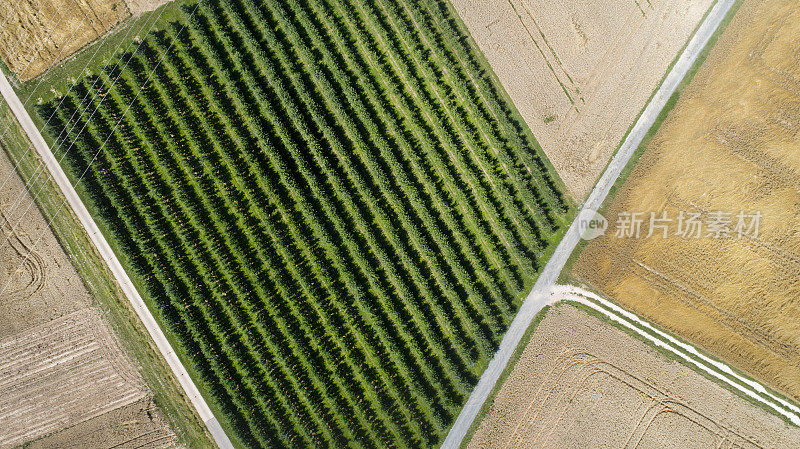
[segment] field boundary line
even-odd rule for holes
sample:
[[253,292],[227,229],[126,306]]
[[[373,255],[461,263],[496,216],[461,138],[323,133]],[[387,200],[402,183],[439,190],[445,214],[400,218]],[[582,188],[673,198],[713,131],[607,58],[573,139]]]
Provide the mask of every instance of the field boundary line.
[[147,306],[80,198],[46,142],[4,74],[0,72],[0,91],[20,125],[41,157],[54,180],[64,195],[66,201],[71,207],[139,317],[182,388],[220,449],[234,449],[232,444],[175,352]]
[[[550,300],[550,293],[567,261],[580,240],[579,213],[540,274],[532,290],[523,303],[503,338],[498,349],[473,390],[442,445],[442,449],[455,449],[460,447],[466,435],[514,353],[534,317]],[[603,202],[630,159],[701,53],[713,36],[737,0],[719,0],[700,25],[671,69],[637,120],[603,174],[582,206],[581,211],[597,211]]]
[[656,346],[665,349],[713,377],[727,384],[752,399],[772,409],[789,420],[795,425],[800,426],[800,408],[796,405],[769,392],[764,385],[753,379],[749,379],[736,373],[728,364],[713,359],[705,355],[692,345],[680,341],[668,333],[660,330],[655,327],[646,320],[604,298],[597,294],[579,287],[570,285],[556,285],[551,290],[551,302],[566,301],[571,301],[587,306],[629,329]]

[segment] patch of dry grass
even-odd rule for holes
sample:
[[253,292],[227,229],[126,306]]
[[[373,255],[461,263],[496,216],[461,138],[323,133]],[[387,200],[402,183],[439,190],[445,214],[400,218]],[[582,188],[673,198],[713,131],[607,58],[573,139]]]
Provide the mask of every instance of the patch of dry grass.
[[124,0],[21,0],[0,2],[0,23],[5,23],[0,29],[0,56],[12,72],[24,81],[40,75],[54,63],[64,60],[90,42],[106,33],[121,20],[131,15]]

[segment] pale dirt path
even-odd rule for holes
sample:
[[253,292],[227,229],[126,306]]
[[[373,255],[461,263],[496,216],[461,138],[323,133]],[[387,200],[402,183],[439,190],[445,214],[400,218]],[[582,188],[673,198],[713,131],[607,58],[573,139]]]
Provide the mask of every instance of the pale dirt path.
[[64,195],[67,203],[73,210],[106,263],[172,371],[176,378],[219,447],[223,449],[233,449],[232,444],[169,343],[164,334],[91,216],[37,128],[4,74],[0,73],[0,92],[9,105],[15,116],[43,160],[47,168]]
[[[503,338],[497,351],[467,401],[442,445],[442,449],[455,449],[460,447],[463,439],[510,359],[534,317],[550,299],[550,292],[555,285],[557,278],[580,239],[579,227],[576,219],[572,224],[541,273],[532,290],[523,303]],[[582,211],[593,211],[598,209],[608,194],[614,183],[666,104],[694,63],[733,5],[736,0],[719,0],[699,27],[639,118],[596,185],[583,205]]]
[[[587,306],[631,330],[656,346],[667,350],[711,376],[726,384],[755,401],[768,407],[788,419],[796,425],[800,426],[800,408],[796,405],[771,393],[760,383],[737,374],[732,368],[723,362],[714,360],[700,352],[695,347],[680,341],[668,334],[655,328],[651,324],[632,313],[627,311],[596,294],[576,286],[566,285],[558,285],[551,288],[550,303],[565,300],[579,303]],[[651,333],[645,332],[644,328]]]

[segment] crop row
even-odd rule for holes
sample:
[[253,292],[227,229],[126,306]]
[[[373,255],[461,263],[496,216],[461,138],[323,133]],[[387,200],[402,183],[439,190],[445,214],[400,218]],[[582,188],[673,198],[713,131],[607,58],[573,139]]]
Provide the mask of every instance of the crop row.
[[79,190],[103,223],[163,324],[176,339],[213,403],[223,412],[225,425],[248,447],[306,447],[313,446],[414,447],[435,445],[444,436],[514,315],[517,298],[533,281],[554,233],[562,226],[566,203],[526,128],[517,123],[477,57],[441,4],[427,1],[345,0],[204,0],[183,6],[184,19],[146,37],[136,54],[123,54],[120,64],[80,81],[65,99],[40,106],[56,153],[73,179],[83,176]]

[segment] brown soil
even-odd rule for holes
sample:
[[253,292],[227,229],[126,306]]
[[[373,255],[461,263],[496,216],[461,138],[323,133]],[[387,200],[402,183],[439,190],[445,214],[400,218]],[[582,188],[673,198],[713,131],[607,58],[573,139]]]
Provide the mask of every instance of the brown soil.
[[667,0],[658,2],[626,0],[582,0],[560,1],[538,0],[451,0],[461,17],[564,182],[576,198],[581,199],[587,195],[625,134],[711,4],[712,0]]
[[607,215],[612,226],[621,211],[667,212],[674,219],[680,212],[699,213],[705,222],[715,210],[735,214],[729,227],[734,228],[738,211],[760,211],[762,215],[758,236],[728,239],[667,237],[620,239],[610,235],[591,241],[578,260],[572,273],[628,308],[669,329],[795,399],[800,400],[800,219],[800,64],[796,37],[800,32],[800,1],[745,1],[736,16],[679,101],[611,205]]
[[484,448],[636,448],[796,448],[800,442],[800,429],[790,427],[779,418],[753,405],[687,367],[658,353],[651,347],[620,330],[563,302],[550,309],[536,329],[510,374],[491,401],[491,407],[481,420],[467,447],[471,449]]
[[126,18],[131,14],[123,0],[21,0],[0,2],[0,23],[6,22],[0,29],[0,56],[9,68],[22,80],[28,80],[41,74],[56,62],[62,61],[98,37],[103,35],[121,20]]

